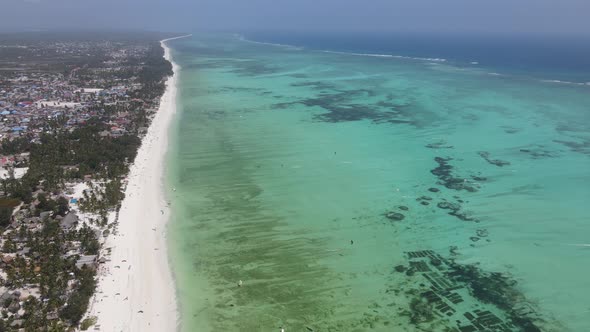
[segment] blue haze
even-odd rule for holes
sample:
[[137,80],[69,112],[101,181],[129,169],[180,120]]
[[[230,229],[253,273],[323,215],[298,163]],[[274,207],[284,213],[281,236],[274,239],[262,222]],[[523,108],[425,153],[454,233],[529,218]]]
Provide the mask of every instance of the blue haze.
[[403,0],[374,0],[370,1],[352,0],[302,0],[292,1],[254,0],[247,1],[225,0],[113,0],[91,1],[67,0],[1,0],[0,10],[3,14],[0,23],[0,31],[31,29],[122,29],[149,29],[174,31],[215,30],[253,30],[360,31],[395,31],[399,32],[496,34],[561,35],[590,35],[590,21],[588,17],[590,2],[585,0],[519,0],[474,1],[468,0],[423,0],[419,1]]

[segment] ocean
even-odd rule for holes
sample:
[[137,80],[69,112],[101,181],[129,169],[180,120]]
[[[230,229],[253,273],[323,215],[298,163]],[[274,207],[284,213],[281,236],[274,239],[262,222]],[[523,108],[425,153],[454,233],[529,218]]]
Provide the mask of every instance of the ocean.
[[178,114],[171,136],[167,181],[173,214],[168,231],[171,264],[177,285],[182,331],[314,331],[590,331],[590,204],[590,64],[590,49],[582,43],[535,41],[455,39],[447,43],[409,41],[403,37],[258,34],[200,34],[170,42],[174,61],[180,64]]

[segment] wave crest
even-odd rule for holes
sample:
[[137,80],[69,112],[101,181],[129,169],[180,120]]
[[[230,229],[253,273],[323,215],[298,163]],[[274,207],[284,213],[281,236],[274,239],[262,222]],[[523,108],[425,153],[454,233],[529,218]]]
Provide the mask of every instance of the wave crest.
[[547,83],[551,83],[569,85],[588,86],[590,86],[590,82],[574,82],[570,81],[556,80],[542,79],[541,82]]
[[416,57],[398,55],[384,54],[361,53],[346,52],[336,51],[331,51],[325,50],[321,52],[327,53],[344,55],[359,56],[374,57],[387,58],[391,58],[406,59],[426,61],[433,62],[446,62],[447,60],[443,58],[438,58]]
[[288,49],[293,50],[302,50],[305,48],[301,47],[292,45],[275,43],[265,42],[256,41],[247,39],[245,36],[241,35],[235,35],[240,41],[257,44],[264,45],[279,47]]
[[[447,62],[447,59],[443,58],[416,57],[390,54],[366,53],[362,53],[322,50],[318,52],[342,55],[382,58],[405,59],[412,60],[425,61],[430,63],[433,65]],[[256,41],[247,39],[245,36],[236,34],[235,37],[241,41],[257,44],[279,47],[291,50],[303,50],[306,48],[297,46],[285,44],[265,42]],[[559,80],[541,79],[538,81],[545,83],[582,86],[590,86],[590,82],[576,82]],[[494,72],[488,72],[485,74],[492,76],[511,76],[511,75]],[[469,65],[479,65],[479,61],[470,61]]]

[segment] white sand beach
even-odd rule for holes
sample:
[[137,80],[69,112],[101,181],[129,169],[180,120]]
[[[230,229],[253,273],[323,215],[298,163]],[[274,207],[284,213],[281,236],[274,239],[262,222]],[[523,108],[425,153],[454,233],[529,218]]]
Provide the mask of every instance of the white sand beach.
[[[169,266],[166,248],[166,224],[170,214],[165,197],[163,185],[164,161],[168,144],[168,131],[176,109],[176,89],[177,75],[179,67],[173,63],[174,75],[168,79],[166,92],[162,97],[159,109],[143,141],[135,161],[131,168],[124,199],[119,215],[117,232],[108,237],[103,248],[104,257],[109,261],[99,266],[99,280],[97,291],[90,304],[88,317],[97,316],[97,324],[90,329],[102,331],[127,331],[158,332],[173,331],[177,329],[178,315],[173,278]],[[160,41],[165,50],[165,58],[171,61],[171,51],[164,44],[173,38]]]

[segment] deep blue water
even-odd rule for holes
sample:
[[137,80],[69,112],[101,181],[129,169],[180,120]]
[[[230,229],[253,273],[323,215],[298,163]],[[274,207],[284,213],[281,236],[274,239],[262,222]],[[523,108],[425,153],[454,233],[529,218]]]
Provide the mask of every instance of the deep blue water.
[[557,80],[580,83],[590,82],[590,39],[555,37],[548,38],[536,37],[463,36],[435,35],[419,35],[351,33],[344,34],[304,33],[248,32],[243,35],[249,40],[261,42],[298,46],[306,49],[369,54],[383,54],[412,57],[445,59],[447,63],[457,66],[480,68],[504,74],[512,74],[547,80]]

